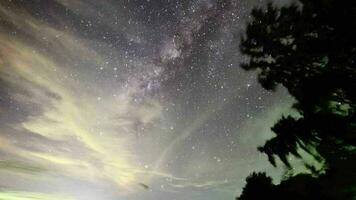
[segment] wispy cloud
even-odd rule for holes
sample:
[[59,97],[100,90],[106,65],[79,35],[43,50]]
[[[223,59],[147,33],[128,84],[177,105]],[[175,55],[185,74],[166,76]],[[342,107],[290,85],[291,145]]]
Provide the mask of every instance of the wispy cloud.
[[58,194],[38,193],[31,192],[15,191],[0,191],[0,199],[13,200],[60,200],[65,199],[70,200],[74,200],[74,199],[68,196],[66,196]]

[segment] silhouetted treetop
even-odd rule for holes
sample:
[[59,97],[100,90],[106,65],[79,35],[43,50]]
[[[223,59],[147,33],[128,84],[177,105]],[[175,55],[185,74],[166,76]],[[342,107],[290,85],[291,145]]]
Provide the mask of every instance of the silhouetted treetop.
[[320,0],[310,1],[302,0],[302,6],[293,5],[286,7],[278,8],[270,4],[264,9],[253,9],[252,14],[252,20],[248,25],[246,34],[241,41],[241,51],[250,57],[249,62],[242,65],[245,70],[259,70],[258,79],[264,88],[272,90],[279,84],[284,86],[297,101],[294,106],[301,115],[300,119],[289,116],[282,118],[272,129],[277,136],[258,149],[268,154],[270,162],[275,165],[274,155],[278,156],[285,164],[289,165],[287,157],[290,153],[299,157],[297,150],[299,147],[309,152],[309,148],[319,148],[317,153],[323,153],[322,158],[327,159],[334,156],[322,151],[323,146],[340,149],[339,145],[356,145],[355,133],[356,129],[355,105],[356,101],[356,70],[355,66],[356,54],[356,1]]
[[269,177],[264,173],[252,173],[246,180],[246,184],[244,188],[243,193],[238,199],[239,200],[260,199],[260,197],[266,198],[271,197],[274,189],[274,186],[272,182],[272,179]]
[[283,116],[271,129],[276,135],[257,150],[266,153],[271,164],[276,165],[276,156],[288,167],[292,167],[289,161],[291,155],[301,159],[300,150],[302,149],[310,154],[325,167],[321,170],[317,170],[312,166],[306,165],[312,174],[300,174],[290,177],[275,186],[269,177],[260,173],[254,173],[246,179],[247,183],[239,200],[260,199],[346,199],[355,200],[356,194],[356,72],[356,0],[300,0],[300,4],[279,7],[269,4],[263,8],[254,8],[251,14],[252,18],[247,27],[246,33],[241,39],[240,49],[242,53],[249,57],[249,61],[241,66],[247,70],[258,70],[258,80],[265,89],[272,90],[278,85],[284,86],[297,102],[292,107],[298,112],[298,116]]

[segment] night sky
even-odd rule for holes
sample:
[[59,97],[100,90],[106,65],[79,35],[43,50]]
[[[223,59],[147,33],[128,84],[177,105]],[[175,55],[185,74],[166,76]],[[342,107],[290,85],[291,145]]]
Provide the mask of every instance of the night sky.
[[247,59],[239,54],[239,42],[253,6],[264,6],[264,1],[252,0],[226,1],[218,0],[54,0],[0,0],[0,199],[13,200],[169,200],[232,200],[241,193],[246,178],[252,171],[266,171],[278,181],[286,170],[282,167],[275,168],[268,163],[266,156],[258,152],[256,148],[272,136],[270,128],[282,114],[291,112],[292,98],[281,88],[272,93],[262,89],[256,80],[256,72],[245,72],[238,65]]

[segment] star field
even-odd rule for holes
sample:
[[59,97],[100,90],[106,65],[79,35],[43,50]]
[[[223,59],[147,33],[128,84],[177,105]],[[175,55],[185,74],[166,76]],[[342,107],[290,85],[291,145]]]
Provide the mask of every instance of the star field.
[[256,148],[272,135],[269,128],[282,114],[291,112],[292,100],[282,88],[273,93],[263,90],[257,82],[255,73],[243,71],[238,65],[247,59],[239,54],[239,42],[253,6],[263,6],[262,1],[194,0],[190,1],[162,0],[107,0],[103,1],[87,0],[70,1],[66,0],[41,1],[4,0],[0,4],[0,199],[38,199],[43,200],[72,199],[76,200],[113,199],[232,199],[240,193],[249,173],[262,170],[268,172],[278,179],[283,172],[283,168],[272,168],[264,155],[259,153]]

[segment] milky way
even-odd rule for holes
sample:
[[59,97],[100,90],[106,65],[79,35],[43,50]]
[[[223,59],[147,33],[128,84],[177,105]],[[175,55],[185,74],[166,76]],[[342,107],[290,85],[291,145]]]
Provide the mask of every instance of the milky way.
[[0,199],[15,200],[33,199],[46,200],[69,199],[77,200],[146,199],[206,199],[232,199],[241,192],[246,177],[253,171],[266,171],[278,180],[285,169],[271,167],[264,155],[257,152],[256,147],[273,135],[269,129],[282,113],[290,113],[292,100],[282,88],[273,93],[263,90],[257,82],[255,73],[243,71],[238,65],[247,59],[239,54],[239,39],[243,32],[253,6],[264,6],[260,1],[241,0],[235,1],[195,0],[191,1],[163,0],[107,0],[103,1],[91,0],[23,0],[2,0],[0,6]]

